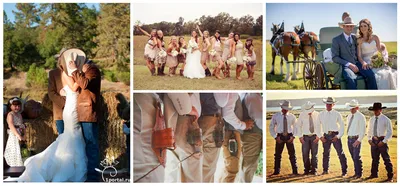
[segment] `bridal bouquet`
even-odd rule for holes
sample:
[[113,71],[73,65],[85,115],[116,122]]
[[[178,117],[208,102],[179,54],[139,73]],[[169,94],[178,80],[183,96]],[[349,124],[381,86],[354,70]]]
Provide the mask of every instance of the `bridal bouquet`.
[[236,64],[237,59],[235,58],[237,57],[232,57],[230,58],[226,61],[230,64]]
[[180,52],[183,54],[188,52],[187,51],[185,48],[180,48]]
[[213,49],[209,51],[209,53],[211,56],[215,56],[217,52],[215,52],[217,51]]
[[167,53],[163,50],[161,50],[158,54],[158,56],[162,58],[167,56]]
[[171,51],[171,55],[174,57],[175,57],[179,54],[178,51],[176,51],[175,49]]
[[189,42],[189,46],[188,44],[189,48],[197,49],[198,47],[197,43],[195,42]]
[[389,60],[384,58],[386,57],[384,57],[379,53],[371,57],[371,62],[372,68],[380,68],[386,66],[391,66],[389,67],[393,66],[393,65],[392,61],[387,61]]

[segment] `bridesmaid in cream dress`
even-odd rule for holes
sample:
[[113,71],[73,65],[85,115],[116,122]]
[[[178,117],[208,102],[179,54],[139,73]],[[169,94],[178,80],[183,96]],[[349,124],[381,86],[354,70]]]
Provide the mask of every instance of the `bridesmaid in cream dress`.
[[178,45],[176,36],[172,36],[171,39],[170,43],[167,50],[167,56],[166,63],[169,68],[169,76],[173,76],[176,74],[176,70],[178,63],[177,56],[179,49],[179,45]]
[[230,32],[228,36],[228,38],[221,38],[222,41],[224,41],[223,44],[224,47],[222,55],[222,60],[225,64],[226,68],[225,66],[224,76],[226,77],[230,77],[230,66],[227,62],[228,59],[233,56],[231,53],[232,49],[235,45],[234,38],[233,40],[234,34],[233,32]]
[[243,58],[242,53],[243,55],[243,44],[240,40],[240,34],[236,33],[235,32],[234,39],[235,43],[235,47],[233,51],[232,49],[232,54],[234,50],[234,55],[236,58],[236,65],[237,63],[236,72],[236,79],[241,80],[240,74],[242,70],[244,67]]
[[209,36],[209,32],[206,30],[202,32],[199,27],[200,26],[196,25],[197,28],[201,37],[202,37],[201,52],[201,63],[205,71],[205,75],[207,76],[211,76],[211,73],[208,67],[207,66],[207,62],[208,62],[210,58],[209,51],[210,45],[211,47]]
[[222,60],[222,55],[221,40],[220,33],[218,29],[215,33],[215,34],[211,39],[211,44],[212,50],[215,50],[216,52],[217,53],[213,56],[209,56],[211,57],[211,61],[217,61],[218,65],[215,69],[214,68],[213,75],[218,79],[222,79],[220,76],[220,72],[224,64]]
[[179,43],[178,41],[179,49],[179,53],[177,57],[178,65],[180,64],[178,63],[182,63],[182,66],[180,70],[180,76],[183,76],[183,73],[186,62],[186,53],[182,52],[185,50],[187,50],[187,45],[185,40],[183,36],[179,37]]
[[156,34],[157,30],[153,28],[150,34],[144,30],[138,25],[136,25],[136,28],[142,32],[144,34],[149,37],[149,38],[145,46],[144,55],[145,61],[146,59],[146,64],[148,68],[153,76],[155,75],[155,66],[154,62],[157,54],[157,36]]
[[253,42],[252,44],[253,40],[252,38],[248,38],[246,41],[245,46],[245,56],[249,57],[248,58],[248,62],[247,60],[246,64],[248,76],[248,79],[253,80],[254,80],[254,76],[256,61],[256,55],[254,49]]
[[163,31],[159,30],[157,32],[157,46],[156,53],[155,64],[157,67],[157,75],[160,76],[164,76],[164,70],[167,56],[161,56],[160,57],[159,52],[164,51],[166,51],[165,46]]

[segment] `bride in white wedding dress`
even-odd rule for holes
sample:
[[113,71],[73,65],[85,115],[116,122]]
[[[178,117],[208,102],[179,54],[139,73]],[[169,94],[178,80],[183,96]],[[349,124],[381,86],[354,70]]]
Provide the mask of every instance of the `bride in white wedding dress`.
[[203,67],[201,64],[201,53],[199,49],[198,43],[198,39],[196,31],[194,31],[193,30],[191,39],[189,40],[187,53],[186,56],[186,65],[185,65],[183,73],[184,77],[191,78],[189,79],[198,78],[204,78],[205,76],[205,72]]
[[77,105],[78,85],[64,71],[62,74],[62,80],[66,97],[66,103],[63,112],[63,117],[65,128],[64,133],[60,134],[55,141],[51,144],[42,152],[27,159],[24,164],[26,168],[23,174],[18,179],[19,182],[83,182],[86,180],[87,166],[87,160],[85,148],[85,142],[83,136],[81,127],[78,121]]
[[[372,34],[372,27],[370,21],[367,19],[362,19],[359,24],[359,32],[360,36],[358,44],[358,59],[363,65],[364,61],[366,64],[365,66],[369,66],[372,62],[372,57],[378,53],[376,52],[381,52],[382,56],[387,63],[388,57],[388,53],[384,44],[380,42],[379,37]],[[389,66],[385,65],[379,68],[371,68],[375,74],[378,89],[383,90],[393,90],[397,89],[397,71]]]

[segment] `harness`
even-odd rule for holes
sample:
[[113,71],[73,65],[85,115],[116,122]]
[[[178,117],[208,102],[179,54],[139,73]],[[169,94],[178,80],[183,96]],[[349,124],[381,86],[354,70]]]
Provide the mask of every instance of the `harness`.
[[300,44],[295,44],[296,37],[291,33],[290,32],[291,43],[289,44],[285,44],[283,40],[283,38],[284,32],[280,32],[282,33],[278,33],[274,34],[270,41],[270,43],[272,47],[276,53],[276,54],[280,56],[279,48],[278,50],[275,46],[275,45],[278,41],[280,45],[281,46],[300,46]]

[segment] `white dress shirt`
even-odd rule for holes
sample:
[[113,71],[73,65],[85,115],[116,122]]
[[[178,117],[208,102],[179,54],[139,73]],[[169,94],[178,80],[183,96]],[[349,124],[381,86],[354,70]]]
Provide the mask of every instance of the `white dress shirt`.
[[340,139],[343,135],[345,126],[343,121],[342,116],[339,112],[333,109],[330,111],[325,110],[321,112],[320,111],[319,118],[320,119],[318,119],[322,126],[322,132],[328,134],[328,131],[337,131],[340,133],[336,136]]
[[297,121],[295,125],[295,136],[299,137],[303,137],[303,135],[306,135],[315,134],[319,137],[323,136],[322,135],[321,124],[318,119],[319,113],[320,112],[315,111],[313,113],[312,111],[311,117],[313,118],[314,128],[314,133],[311,133],[310,130],[310,124],[309,117],[308,113],[304,112],[301,112]]
[[259,129],[263,130],[263,107],[262,105],[263,101],[262,97],[260,93],[247,93],[245,97],[244,96],[244,101],[246,108],[247,108],[249,117],[254,120],[255,123]]
[[[383,142],[386,143],[392,138],[393,129],[392,128],[392,124],[389,118],[386,116],[382,114],[381,113],[378,117],[378,121],[377,132],[378,137],[383,136],[385,136]],[[374,114],[374,116],[370,118],[369,122],[368,133],[368,139],[371,140],[374,135],[374,129],[375,117],[376,117]]]
[[366,119],[364,115],[361,112],[357,111],[354,115],[350,128],[347,127],[349,127],[350,123],[349,123],[353,114],[349,114],[347,117],[347,124],[346,128],[348,128],[348,132],[348,136],[359,136],[357,140],[357,141],[361,142],[365,135],[366,125]]
[[[274,138],[276,138],[278,133],[284,133],[284,116],[282,112],[278,112],[272,116],[269,128],[271,136]],[[296,117],[291,113],[287,112],[286,116],[287,120],[287,126],[288,124],[287,132],[290,133],[294,133],[294,128],[296,121]]]
[[179,115],[183,115],[188,114],[191,112],[193,106],[195,107],[200,117],[201,113],[201,108],[200,97],[199,93],[187,94],[189,93],[168,93],[168,95],[172,102],[175,108]]
[[241,130],[245,130],[246,128],[246,123],[240,120],[235,113],[235,109],[236,103],[240,96],[236,93],[214,93],[214,96],[219,106],[222,107],[222,115],[225,121],[227,122],[236,129]]

